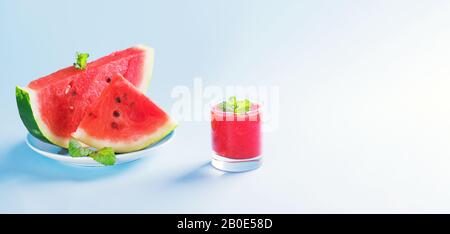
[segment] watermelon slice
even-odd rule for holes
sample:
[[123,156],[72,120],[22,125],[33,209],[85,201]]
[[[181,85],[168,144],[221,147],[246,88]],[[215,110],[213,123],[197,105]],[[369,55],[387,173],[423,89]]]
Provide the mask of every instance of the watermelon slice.
[[173,131],[177,124],[161,109],[129,82],[120,75],[116,75],[112,80],[111,84],[106,88],[98,99],[88,110],[73,137],[86,144],[97,148],[112,147],[114,151],[119,153],[128,152],[139,150],[159,141]]
[[32,135],[44,141],[67,148],[71,135],[77,128],[80,122],[84,116],[87,108],[97,99],[105,88],[111,82],[114,75],[118,73],[122,75],[142,92],[145,92],[152,74],[153,60],[153,49],[143,46],[136,46],[125,50],[116,52],[92,62],[88,63],[85,70],[79,70],[71,66],[58,71],[54,73],[31,82],[26,88],[16,87],[16,98],[20,116],[24,124]]

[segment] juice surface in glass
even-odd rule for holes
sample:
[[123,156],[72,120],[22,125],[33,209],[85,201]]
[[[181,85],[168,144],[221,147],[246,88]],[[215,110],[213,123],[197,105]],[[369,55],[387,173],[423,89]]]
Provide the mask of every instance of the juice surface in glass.
[[232,112],[226,112],[217,106],[214,106],[211,111],[212,143],[212,147],[215,153],[219,156],[226,158],[240,160],[251,159],[260,156],[261,152],[261,120],[260,105],[256,104],[252,104],[250,110],[247,112],[239,114]]

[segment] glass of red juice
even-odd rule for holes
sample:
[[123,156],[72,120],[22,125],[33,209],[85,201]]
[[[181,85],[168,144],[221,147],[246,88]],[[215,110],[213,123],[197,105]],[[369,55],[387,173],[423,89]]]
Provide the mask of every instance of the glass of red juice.
[[231,108],[223,108],[225,102],[214,105],[211,108],[212,147],[214,152],[212,159],[212,165],[216,168],[220,170],[232,172],[240,172],[252,170],[259,168],[262,164],[261,147],[261,105],[256,103],[252,103],[248,101],[247,110],[239,107],[237,112]]

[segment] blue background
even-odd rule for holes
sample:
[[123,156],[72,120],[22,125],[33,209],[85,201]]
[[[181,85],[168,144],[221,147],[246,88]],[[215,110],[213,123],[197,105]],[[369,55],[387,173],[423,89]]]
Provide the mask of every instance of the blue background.
[[[389,0],[369,1],[344,0],[292,1],[233,0],[149,1],[108,1],[0,0],[0,95],[2,102],[0,153],[0,212],[70,212],[241,213],[402,212],[450,212],[450,2],[445,0],[421,1]],[[209,167],[210,145],[208,122],[181,122],[174,141],[143,159],[133,163],[107,168],[83,168],[64,165],[33,153],[25,144],[26,131],[19,118],[15,103],[14,88],[73,63],[75,51],[87,51],[95,58],[139,43],[148,44],[156,49],[154,73],[148,95],[168,111],[175,100],[169,95],[173,87],[179,85],[192,86],[193,78],[202,77],[205,85],[272,85],[280,87],[280,128],[265,135],[265,164],[258,170],[241,174],[224,174]]]

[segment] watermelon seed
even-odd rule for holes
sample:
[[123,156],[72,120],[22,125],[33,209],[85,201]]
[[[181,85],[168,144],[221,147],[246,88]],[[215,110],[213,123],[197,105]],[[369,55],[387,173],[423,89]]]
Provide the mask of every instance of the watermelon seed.
[[114,111],[113,114],[114,117],[120,117],[120,113],[118,111]]
[[66,94],[67,95],[72,87],[73,85],[73,81],[74,80],[70,81],[65,90],[64,94]]
[[76,90],[75,92],[74,90],[72,93],[72,96],[76,96],[77,94]]
[[121,103],[121,101],[120,97],[116,97],[115,100],[117,103]]
[[118,128],[118,124],[115,122],[113,122],[112,121],[111,126],[113,129],[117,129]]
[[71,85],[68,85],[65,90],[64,94],[66,94],[67,95],[71,88]]
[[111,77],[107,77],[106,82],[109,83],[111,82]]

